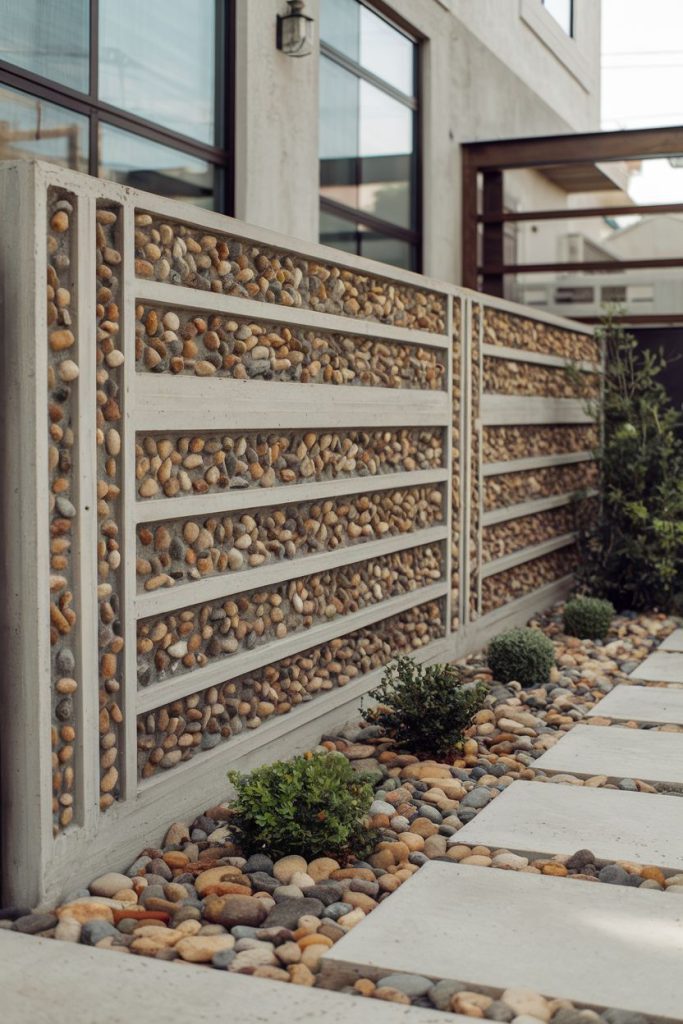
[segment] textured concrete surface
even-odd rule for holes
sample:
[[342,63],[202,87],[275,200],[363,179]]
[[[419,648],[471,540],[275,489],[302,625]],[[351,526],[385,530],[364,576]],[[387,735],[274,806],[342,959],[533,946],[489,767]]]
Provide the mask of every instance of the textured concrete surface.
[[675,629],[670,635],[659,647],[657,651],[664,651],[679,652],[683,653],[683,629]]
[[606,789],[522,781],[516,781],[458,832],[458,840],[470,845],[483,845],[496,849],[506,849],[524,855],[572,854],[580,849],[589,849],[600,859],[625,860],[683,872],[683,799],[677,796],[655,795]]
[[683,734],[658,732],[620,727],[579,725],[575,727],[533,764],[536,769],[546,772],[571,774],[581,777],[605,775],[614,780],[631,779],[683,786]]
[[665,651],[657,650],[646,658],[631,674],[631,678],[666,683],[678,683],[683,684],[683,657],[672,656],[673,652],[669,650]]
[[[0,931],[0,973],[2,992],[0,1018],[4,1024],[51,1024],[63,1018],[81,1024],[155,1024],[168,1020],[186,1020],[196,1024],[216,1024],[219,1020],[248,1024],[358,1024],[443,1024],[443,1013],[361,998],[267,980],[251,978],[218,970],[161,961]],[[455,1024],[468,1024],[472,1019],[457,1014],[447,1018]]]
[[547,995],[581,1001],[592,1006],[611,1007],[679,1019],[683,1000],[683,901],[648,891],[442,862],[429,862],[359,926],[342,938],[323,959],[327,978],[350,979],[364,974],[376,977],[391,970],[411,971],[491,988],[528,987]]
[[683,725],[683,689],[674,689],[667,687],[652,687],[634,686],[623,684],[616,687],[588,712],[588,717],[602,716],[625,721],[631,720],[642,723]]

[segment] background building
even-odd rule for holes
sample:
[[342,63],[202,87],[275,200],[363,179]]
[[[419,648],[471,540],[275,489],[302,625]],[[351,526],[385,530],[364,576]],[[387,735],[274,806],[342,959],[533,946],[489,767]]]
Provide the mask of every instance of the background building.
[[[600,3],[595,0],[393,0],[306,0],[305,13],[312,18],[312,53],[294,60],[276,48],[276,20],[288,10],[284,0],[190,0],[69,0],[47,6],[35,0],[4,2],[2,8],[0,79],[0,159],[37,156],[129,184],[209,206],[295,237],[321,240],[341,248],[458,282],[460,278],[460,144],[465,141],[593,130],[599,127]],[[568,205],[576,194],[577,183],[548,173],[520,172],[507,177],[505,203],[511,208]],[[528,260],[557,249],[560,226],[509,230],[505,244]],[[580,190],[614,189],[613,173],[593,168]]]

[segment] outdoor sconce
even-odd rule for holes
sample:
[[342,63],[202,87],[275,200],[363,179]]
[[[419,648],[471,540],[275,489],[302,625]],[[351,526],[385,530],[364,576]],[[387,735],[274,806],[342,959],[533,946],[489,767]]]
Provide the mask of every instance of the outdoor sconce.
[[287,55],[293,57],[302,57],[308,55],[312,52],[312,30],[313,19],[303,13],[304,0],[288,0],[289,12],[285,15],[277,15],[277,48]]

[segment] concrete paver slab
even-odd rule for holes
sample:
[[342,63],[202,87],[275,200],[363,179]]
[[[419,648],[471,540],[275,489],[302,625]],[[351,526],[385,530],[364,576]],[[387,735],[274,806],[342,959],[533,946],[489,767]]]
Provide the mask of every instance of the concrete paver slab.
[[410,971],[497,990],[515,986],[534,989],[545,995],[579,1001],[592,1007],[610,1007],[678,1019],[683,1005],[683,901],[647,891],[539,875],[490,870],[474,866],[430,862],[335,945],[323,959],[324,979],[346,981],[363,974],[376,977],[393,970]]
[[516,781],[457,833],[458,841],[474,846],[479,844],[495,849],[506,849],[524,856],[572,854],[581,849],[589,849],[600,859],[623,860],[655,866],[675,872],[683,871],[683,798],[676,796],[656,795],[597,788],[555,785],[528,781]]
[[679,658],[672,655],[672,651],[661,651],[657,650],[646,658],[631,674],[631,678],[655,682],[683,684],[683,657]]
[[683,652],[683,629],[676,629],[664,640],[657,650],[660,651]]
[[605,726],[577,725],[533,764],[536,769],[550,773],[566,773],[581,777],[605,775],[611,780],[636,779],[653,783],[664,783],[675,787],[683,787],[683,734]]
[[[52,1024],[63,1016],[74,1022],[108,1024],[156,1024],[178,1018],[200,1024],[231,1020],[246,1024],[362,1024],[443,1024],[444,1015],[437,1011],[351,997],[342,994],[187,965],[122,954],[0,930],[0,956],[2,984],[2,1008],[0,1016],[4,1024]],[[471,1019],[458,1014],[448,1016],[449,1024],[471,1024]]]
[[683,689],[673,689],[666,687],[646,687],[623,684],[617,686],[589,711],[587,717],[603,716],[619,720],[628,721],[632,720],[642,723],[683,725]]

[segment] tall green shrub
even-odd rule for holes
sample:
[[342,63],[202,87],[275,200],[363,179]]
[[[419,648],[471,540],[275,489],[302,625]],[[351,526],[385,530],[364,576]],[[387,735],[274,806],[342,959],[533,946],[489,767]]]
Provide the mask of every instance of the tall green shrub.
[[668,364],[663,354],[640,349],[636,339],[614,320],[614,313],[607,314],[599,333],[605,344],[606,366],[602,418],[604,434],[602,447],[598,453],[601,476],[602,502],[598,516],[580,501],[576,510],[583,558],[578,577],[587,591],[610,599],[618,608],[640,610],[652,608],[669,609],[681,587],[683,568],[683,419],[671,402],[659,377]]

